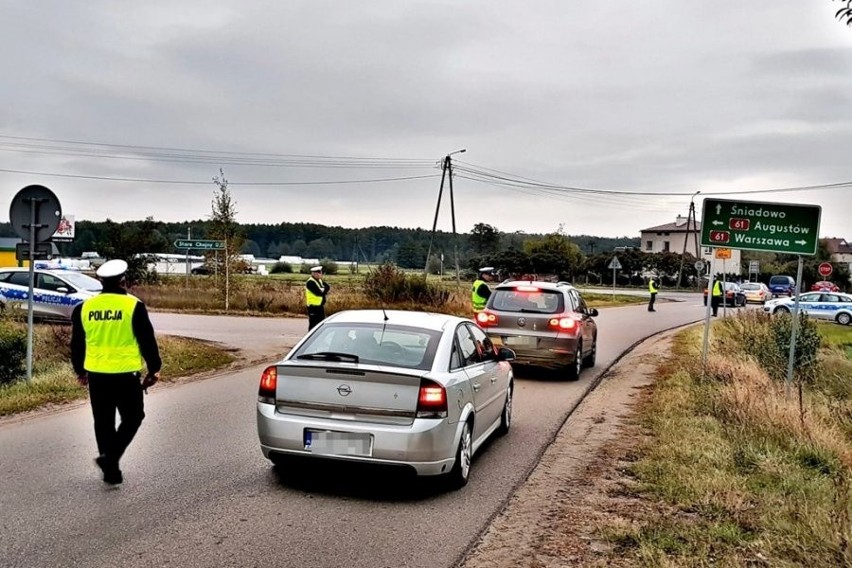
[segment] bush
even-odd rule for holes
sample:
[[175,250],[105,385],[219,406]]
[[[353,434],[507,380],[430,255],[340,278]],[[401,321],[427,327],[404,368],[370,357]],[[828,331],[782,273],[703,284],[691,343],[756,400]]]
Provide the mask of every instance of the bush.
[[27,348],[27,338],[25,332],[5,322],[0,322],[0,385],[13,383],[20,379],[25,373],[25,368]]
[[443,306],[449,298],[449,292],[427,281],[423,276],[415,275],[408,276],[393,263],[387,262],[365,277],[364,290],[366,295],[380,302],[387,303],[399,303],[412,302],[422,306],[431,306],[436,307]]
[[276,262],[270,270],[270,274],[289,273],[293,273],[293,269],[292,265],[286,262]]
[[337,263],[330,259],[321,259],[320,264],[323,268],[324,275],[334,275],[338,274],[339,268]]
[[[818,354],[821,342],[820,336],[816,322],[800,312],[794,354],[794,373],[805,381],[812,381],[817,373]],[[772,332],[776,347],[779,351],[784,353],[786,358],[789,359],[789,349],[792,332],[793,316],[783,314],[772,319]]]
[[[788,314],[771,315],[759,312],[748,312],[735,318],[727,318],[720,323],[720,352],[731,353],[742,350],[754,359],[773,379],[782,380],[786,378],[793,317]],[[817,372],[817,355],[820,345],[820,336],[816,322],[801,313],[797,332],[794,368],[797,376],[807,381],[812,380]]]

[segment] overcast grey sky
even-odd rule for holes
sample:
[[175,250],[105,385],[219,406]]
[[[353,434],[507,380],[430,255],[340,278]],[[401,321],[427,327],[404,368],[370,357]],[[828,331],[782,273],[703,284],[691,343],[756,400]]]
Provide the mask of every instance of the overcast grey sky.
[[[505,231],[586,233],[602,236],[637,236],[640,230],[686,215],[692,193],[702,194],[852,182],[852,30],[833,18],[840,5],[829,0],[602,2],[598,0],[371,1],[150,0],[145,2],[1,0],[0,54],[0,202],[8,202],[26,184],[44,184],[58,195],[65,213],[85,220],[189,220],[209,217],[214,187],[210,179],[223,168],[243,223],[309,222],[350,227],[382,225],[431,228],[438,196],[441,156],[465,147],[468,152],[453,156],[456,223],[462,233],[481,221]],[[827,190],[739,195],[740,199],[822,205],[822,236],[852,237],[852,186]],[[542,191],[525,183],[494,184],[481,173],[569,188],[591,188],[625,193],[591,194],[570,189]],[[438,225],[444,231],[452,227],[446,188]]]

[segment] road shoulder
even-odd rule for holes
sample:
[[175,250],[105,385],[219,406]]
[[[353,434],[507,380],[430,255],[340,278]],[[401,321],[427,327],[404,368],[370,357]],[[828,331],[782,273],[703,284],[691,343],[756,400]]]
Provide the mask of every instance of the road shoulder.
[[609,547],[594,536],[599,522],[604,519],[613,488],[617,490],[621,457],[638,433],[629,428],[635,405],[644,389],[653,382],[658,364],[670,353],[672,338],[680,330],[671,330],[644,341],[604,374],[600,384],[580,405],[568,419],[527,480],[514,494],[502,512],[497,515],[460,565],[464,568],[501,568],[606,565],[603,555]]

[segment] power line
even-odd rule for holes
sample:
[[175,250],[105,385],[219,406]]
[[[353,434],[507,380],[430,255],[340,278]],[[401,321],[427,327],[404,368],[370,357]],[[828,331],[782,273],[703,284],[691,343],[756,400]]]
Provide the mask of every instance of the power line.
[[[460,161],[456,161],[469,167],[456,166],[457,170],[496,180],[515,183],[519,186],[532,187],[567,192],[573,192],[603,195],[644,196],[692,196],[696,192],[668,192],[636,191],[601,189],[577,187],[549,183]],[[702,195],[738,195],[751,194],[808,191],[852,187],[852,181],[837,182],[837,183],[765,189],[710,192],[702,191]],[[489,172],[494,172],[502,175],[496,175]]]
[[240,152],[230,153],[215,151],[142,146],[118,145],[59,140],[13,137],[0,135],[0,152],[11,152],[27,154],[38,154],[100,159],[148,161],[175,163],[211,164],[215,165],[302,168],[362,168],[385,169],[430,169],[434,168],[432,159],[307,155]]
[[[229,182],[229,185],[238,186],[286,186],[309,185],[325,185],[371,183],[414,180],[440,177],[439,173],[420,176],[409,176],[389,178],[337,180],[282,182]],[[100,176],[92,176],[72,174],[65,174],[6,169],[0,169],[0,172],[55,177],[85,179],[107,181],[136,182],[140,183],[186,185],[211,185],[213,181],[177,180],[161,180]]]

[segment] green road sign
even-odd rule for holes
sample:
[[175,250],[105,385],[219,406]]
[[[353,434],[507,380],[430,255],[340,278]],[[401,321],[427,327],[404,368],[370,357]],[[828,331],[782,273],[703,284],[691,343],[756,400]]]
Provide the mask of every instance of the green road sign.
[[714,199],[707,198],[703,204],[701,227],[701,246],[707,246],[806,255],[814,255],[817,251],[821,207],[817,205],[805,205]]
[[174,243],[174,247],[182,249],[192,249],[215,250],[225,250],[225,241],[221,240],[188,240],[176,240]]

